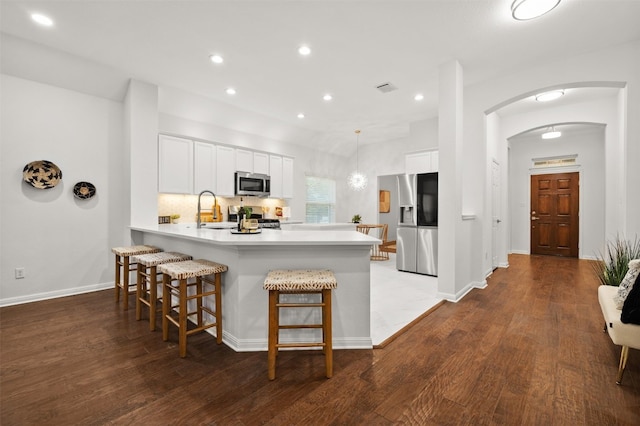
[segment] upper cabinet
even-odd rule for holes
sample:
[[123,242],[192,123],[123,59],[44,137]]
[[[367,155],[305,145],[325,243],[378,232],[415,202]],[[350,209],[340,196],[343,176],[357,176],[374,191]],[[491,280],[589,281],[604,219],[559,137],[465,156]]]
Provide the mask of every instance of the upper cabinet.
[[244,149],[235,149],[236,163],[235,171],[239,171],[252,173],[254,170],[254,155],[253,151],[248,150]]
[[272,198],[283,198],[283,178],[282,157],[275,155],[269,155],[270,165],[270,190]]
[[405,174],[412,174],[436,172],[438,171],[438,161],[439,155],[437,150],[433,150],[429,151],[425,151],[410,153],[405,155]]
[[293,176],[294,172],[293,169],[293,158],[283,157],[282,162],[282,194],[283,198],[293,198]]
[[194,142],[194,194],[198,194],[205,190],[209,190],[215,193],[217,189],[217,176],[216,172],[217,168],[217,147],[213,144],[198,142]]
[[158,149],[158,191],[161,193],[168,193],[191,194],[193,191],[193,143],[191,140],[164,135],[160,135]]
[[256,173],[268,175],[270,174],[269,159],[269,154],[260,152],[253,152],[253,172]]
[[234,179],[234,174],[236,170],[236,151],[234,148],[223,146],[217,146],[216,170],[217,186],[217,190],[216,195],[227,197],[231,197],[235,196]]
[[237,149],[232,147],[159,134],[158,145],[158,156],[159,160],[158,175],[158,189],[159,193],[198,194],[205,190],[209,190],[222,197],[235,197],[235,172],[240,171],[263,174],[271,176],[271,198],[293,198],[293,159],[276,155],[244,149]]

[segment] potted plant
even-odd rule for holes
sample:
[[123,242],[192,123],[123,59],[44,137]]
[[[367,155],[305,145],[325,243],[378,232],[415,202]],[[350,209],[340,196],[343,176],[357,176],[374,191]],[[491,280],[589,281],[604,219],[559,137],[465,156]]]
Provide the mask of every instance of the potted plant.
[[355,223],[360,223],[361,219],[361,216],[359,214],[355,214],[352,218],[352,222]]
[[173,224],[177,223],[177,221],[180,217],[180,215],[178,214],[172,214],[170,217],[172,225]]
[[604,256],[600,253],[597,261],[593,263],[595,272],[601,284],[613,286],[619,286],[627,273],[629,261],[636,259],[640,259],[640,240],[636,237],[633,242],[625,239],[621,239],[617,234],[615,239],[606,243]]

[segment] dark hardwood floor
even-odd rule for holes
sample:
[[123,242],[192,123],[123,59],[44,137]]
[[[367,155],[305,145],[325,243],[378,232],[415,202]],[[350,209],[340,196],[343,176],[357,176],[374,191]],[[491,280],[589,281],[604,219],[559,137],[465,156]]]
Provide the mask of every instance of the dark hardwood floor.
[[361,425],[413,424],[422,425],[640,425],[640,351],[631,350],[622,386],[614,384],[620,351],[602,331],[603,321],[597,299],[597,283],[588,261],[563,258],[511,255],[509,269],[499,269],[489,278],[487,289],[471,291],[460,303],[445,303],[382,349],[334,351],[334,377],[324,379],[323,356],[314,351],[280,353],[276,381],[267,380],[267,353],[235,353],[206,333],[190,337],[187,359],[178,358],[177,333],[173,327],[170,342],[162,342],[160,331],[149,332],[147,321],[136,321],[134,309],[124,312],[114,302],[111,290],[4,308],[0,309],[0,424],[5,425],[201,424],[218,425],[303,425],[316,424]]

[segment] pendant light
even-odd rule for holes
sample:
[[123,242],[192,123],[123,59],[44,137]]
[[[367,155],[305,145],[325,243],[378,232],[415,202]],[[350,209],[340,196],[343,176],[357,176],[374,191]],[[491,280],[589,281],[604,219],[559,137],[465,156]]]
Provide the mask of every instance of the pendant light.
[[350,188],[356,191],[363,190],[367,185],[367,176],[359,172],[358,165],[358,147],[360,130],[355,130],[356,136],[356,170],[349,175],[348,180],[348,184]]
[[559,4],[561,0],[514,0],[511,6],[512,15],[515,20],[527,20],[536,18],[545,14],[553,9]]

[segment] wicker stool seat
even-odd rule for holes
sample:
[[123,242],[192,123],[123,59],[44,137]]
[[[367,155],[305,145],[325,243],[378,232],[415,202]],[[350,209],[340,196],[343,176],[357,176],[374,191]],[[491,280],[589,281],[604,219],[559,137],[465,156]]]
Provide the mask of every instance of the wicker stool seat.
[[[207,260],[199,259],[158,265],[158,269],[163,275],[162,319],[163,335],[163,340],[167,341],[169,337],[169,324],[177,325],[179,332],[179,351],[181,357],[186,357],[187,336],[197,333],[212,327],[216,327],[216,340],[218,344],[222,343],[221,273],[228,271],[228,266]],[[203,301],[206,296],[215,296],[215,310],[203,305]],[[196,328],[188,330],[187,318],[192,315],[196,315]],[[213,316],[214,322],[210,323],[204,323],[203,312]],[[195,300],[196,306],[194,311],[188,313],[188,304],[189,300]],[[195,287],[195,293],[187,294],[188,287]],[[212,290],[204,291],[204,284],[212,286]],[[177,297],[177,305],[173,304],[172,295]],[[213,282],[205,277],[211,275],[215,276]],[[188,279],[195,279],[195,282],[188,283]]]
[[142,305],[146,305],[149,309],[150,332],[155,330],[158,298],[158,293],[157,289],[158,283],[157,277],[162,274],[157,271],[157,266],[163,264],[191,260],[192,256],[176,252],[159,252],[132,256],[131,261],[137,263],[136,313],[136,319],[140,320],[142,316]]
[[137,283],[130,283],[129,274],[133,271],[137,271],[137,264],[130,262],[130,257],[145,254],[162,252],[162,249],[148,245],[137,245],[135,246],[115,247],[110,250],[115,254],[115,296],[116,304],[120,299],[120,289],[122,289],[123,297],[123,306],[126,311],[128,308],[128,295],[136,292]]
[[[331,290],[337,288],[337,282],[333,272],[329,270],[273,270],[269,272],[262,287],[269,292],[269,317],[268,340],[268,375],[270,380],[275,379],[277,353],[280,348],[308,348],[321,347],[325,356],[326,378],[332,377],[333,371],[332,339],[331,304]],[[308,308],[310,307],[322,308],[322,322],[318,324],[294,324],[280,325],[280,308]],[[308,342],[280,343],[280,329],[308,329],[317,328],[322,330],[322,342]],[[281,302],[280,294],[320,294],[320,302],[307,302],[303,301],[295,303]]]

